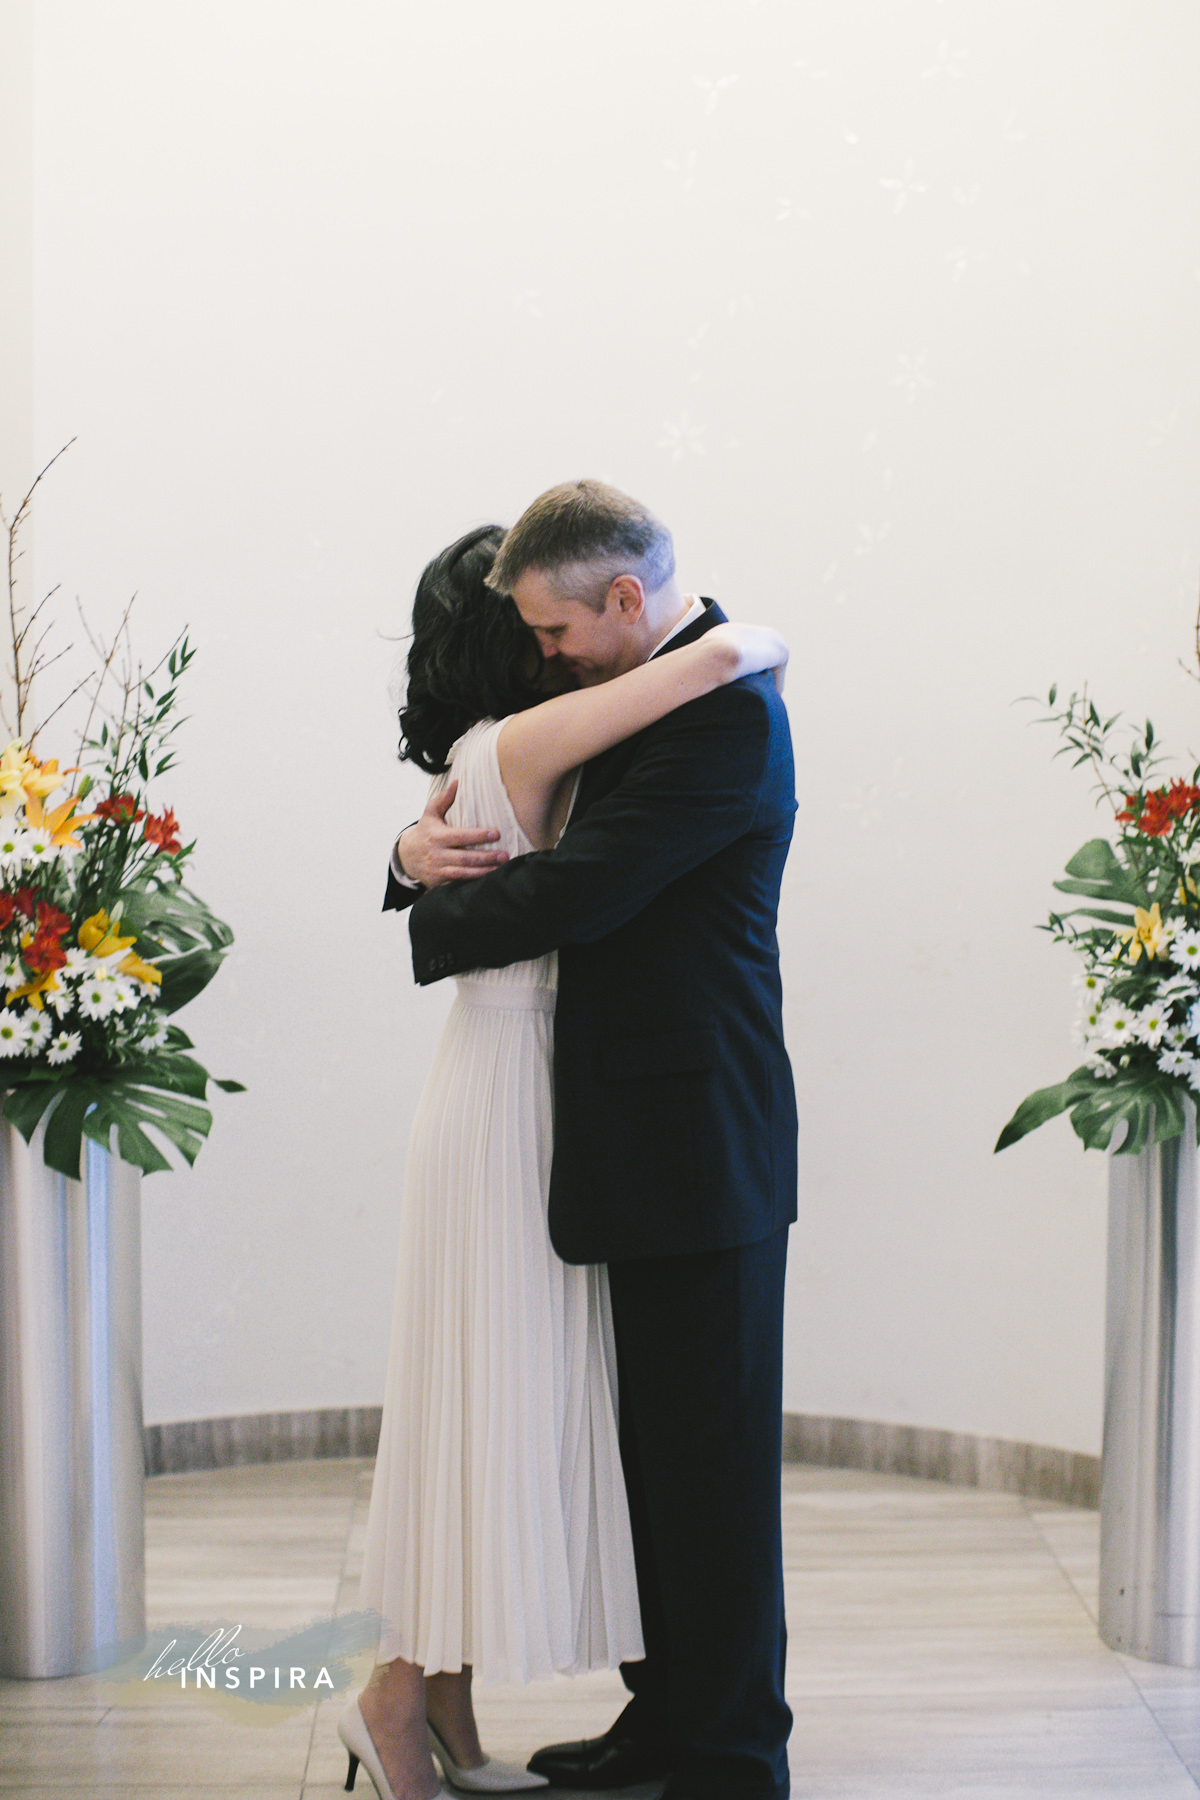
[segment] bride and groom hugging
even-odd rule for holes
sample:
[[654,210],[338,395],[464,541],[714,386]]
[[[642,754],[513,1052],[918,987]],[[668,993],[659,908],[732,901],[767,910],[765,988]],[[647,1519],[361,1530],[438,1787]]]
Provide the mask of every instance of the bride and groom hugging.
[[[374,1673],[338,1723],[354,1776],[360,1759],[384,1800],[430,1800],[441,1789],[430,1751],[458,1790],[614,1789],[664,1778],[666,1800],[772,1800],[789,1794],[780,1503],[782,1313],[787,1230],[796,1213],[796,1110],[782,1027],[775,912],[795,811],[791,741],[778,685],[787,646],[767,629],[730,624],[712,602],[679,591],[670,534],[642,505],[596,481],[549,490],[512,527],[475,530],[432,561],[417,584],[400,750],[435,775],[427,812],[394,846],[384,907],[408,907],[417,983],[457,976],[458,991],[414,1119],[405,1172],[392,1340],[359,1598],[382,1619]],[[475,1730],[470,1679],[510,1683],[616,1665],[632,1698],[602,1737],[538,1750],[525,1770],[485,1755]]]

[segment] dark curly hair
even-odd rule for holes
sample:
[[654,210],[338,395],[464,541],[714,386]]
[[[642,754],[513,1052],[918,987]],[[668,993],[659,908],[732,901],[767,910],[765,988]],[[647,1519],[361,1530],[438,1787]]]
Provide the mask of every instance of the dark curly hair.
[[407,661],[407,694],[400,716],[400,759],[411,760],[430,773],[444,772],[450,747],[472,725],[484,718],[502,718],[546,698],[538,685],[542,659],[533,633],[525,626],[513,601],[484,586],[505,530],[496,524],[473,529],[429,562],[417,584],[412,617],[412,642]]

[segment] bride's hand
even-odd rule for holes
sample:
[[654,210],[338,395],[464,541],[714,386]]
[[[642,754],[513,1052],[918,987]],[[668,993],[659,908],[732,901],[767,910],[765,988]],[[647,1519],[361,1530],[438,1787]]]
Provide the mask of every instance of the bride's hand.
[[721,659],[725,681],[734,681],[748,675],[768,670],[773,672],[778,690],[782,693],[789,650],[786,640],[772,628],[739,622],[715,625],[700,642],[710,646]]

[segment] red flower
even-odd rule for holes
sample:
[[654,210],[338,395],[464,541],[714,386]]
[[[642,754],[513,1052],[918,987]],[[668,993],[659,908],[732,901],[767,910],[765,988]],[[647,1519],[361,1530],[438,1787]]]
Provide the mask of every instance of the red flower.
[[1168,788],[1151,789],[1144,794],[1126,794],[1126,809],[1117,814],[1117,822],[1132,825],[1143,834],[1152,837],[1164,837],[1171,832],[1175,824],[1200,804],[1200,789],[1175,778]]
[[70,917],[50,903],[39,899],[37,907],[37,927],[39,932],[45,932],[61,936],[69,930],[71,925]]
[[45,975],[65,965],[67,959],[61,941],[71,924],[70,917],[45,900],[38,900],[37,905],[36,931],[22,942],[22,956],[26,964],[35,975]]
[[135,824],[145,816],[142,810],[137,809],[135,797],[126,793],[112,795],[96,804],[95,812],[104,819],[120,824]]
[[0,929],[6,928],[11,924],[16,912],[15,900],[12,894],[4,891],[0,896]]
[[32,973],[36,975],[44,975],[65,965],[67,959],[60,936],[40,928],[22,947],[22,958]]
[[1165,796],[1165,804],[1175,819],[1183,818],[1200,803],[1200,787],[1190,785],[1177,778],[1171,784]]
[[156,845],[161,852],[167,854],[176,854],[182,847],[178,833],[178,821],[172,809],[165,808],[161,818],[152,815],[146,818],[143,830],[144,839]]
[[31,921],[34,920],[36,895],[35,890],[29,887],[22,887],[15,891],[14,897],[17,910]]

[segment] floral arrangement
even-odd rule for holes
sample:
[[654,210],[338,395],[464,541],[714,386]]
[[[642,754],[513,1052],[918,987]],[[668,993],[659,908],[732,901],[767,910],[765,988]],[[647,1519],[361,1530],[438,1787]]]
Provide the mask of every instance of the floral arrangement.
[[1057,941],[1068,943],[1081,959],[1075,982],[1081,1005],[1075,1033],[1085,1059],[1062,1084],[1037,1091],[1023,1102],[1000,1136],[995,1149],[1001,1150],[1064,1111],[1086,1147],[1109,1148],[1118,1124],[1126,1126],[1117,1153],[1134,1153],[1184,1132],[1187,1099],[1200,1097],[1200,767],[1189,778],[1152,779],[1162,760],[1150,721],[1122,753],[1111,746],[1119,715],[1104,719],[1087,695],[1074,695],[1056,711],[1057,690],[1050,688],[1046,722],[1057,724],[1064,741],[1057,754],[1074,754],[1074,766],[1089,764],[1114,814],[1115,840],[1093,838],[1072,858],[1056,888],[1087,902],[1065,913],[1052,912],[1045,927]]
[[[67,769],[33,754],[37,730],[25,730],[34,681],[52,662],[28,636],[41,609],[23,610],[17,595],[18,534],[43,471],[9,523],[9,605],[13,652],[0,716],[13,734],[0,755],[0,1087],[4,1114],[29,1142],[43,1118],[46,1164],[78,1180],[83,1136],[110,1148],[114,1128],[118,1155],[147,1173],[172,1166],[146,1127],[171,1143],[192,1164],[211,1126],[206,1070],[188,1053],[193,1043],[170,1017],[212,979],[234,937],[183,882],[194,843],[183,844],[173,809],[151,810],[147,787],[171,768],[177,685],[195,655],[184,634],[148,675],[134,663],[129,643],[129,607],[111,645],[87,632],[98,665],[66,698],[84,693],[86,710],[76,760]],[[242,1090],[237,1081],[217,1081],[227,1092]],[[107,704],[113,681],[119,697]]]

